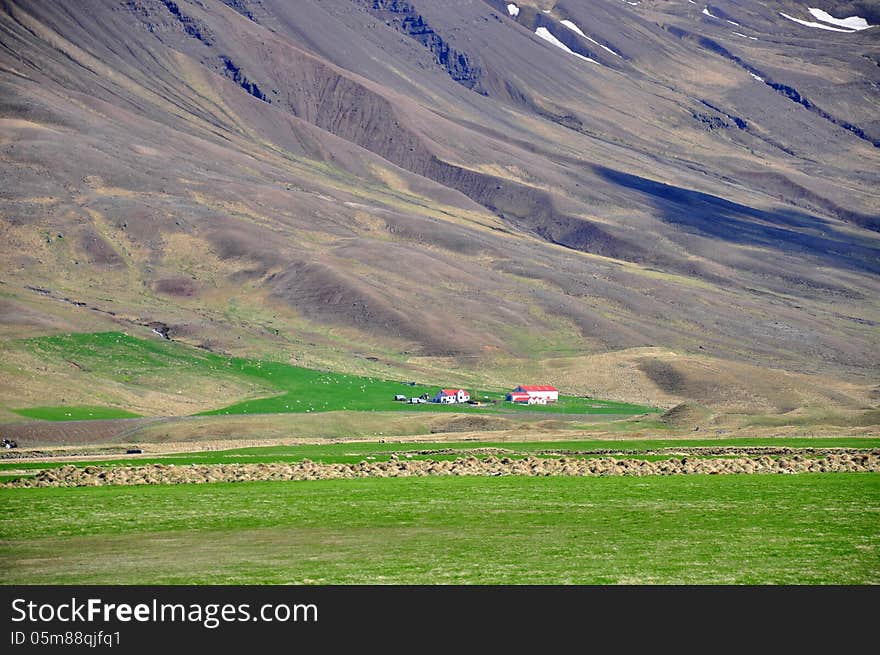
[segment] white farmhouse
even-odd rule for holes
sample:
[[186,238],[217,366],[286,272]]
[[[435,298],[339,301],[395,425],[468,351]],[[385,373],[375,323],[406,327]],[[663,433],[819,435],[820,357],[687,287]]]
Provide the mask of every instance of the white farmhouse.
[[470,396],[468,392],[462,389],[442,389],[433,397],[432,402],[445,404],[462,403],[468,402],[470,400]]

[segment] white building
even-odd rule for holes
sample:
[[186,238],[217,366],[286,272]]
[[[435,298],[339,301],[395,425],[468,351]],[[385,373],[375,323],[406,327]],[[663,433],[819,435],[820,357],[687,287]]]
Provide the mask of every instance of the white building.
[[546,385],[520,385],[507,394],[507,401],[532,404],[544,404],[558,401],[558,391],[554,386]]
[[462,403],[468,402],[470,400],[470,396],[468,392],[462,389],[442,389],[433,397],[432,402],[445,404]]

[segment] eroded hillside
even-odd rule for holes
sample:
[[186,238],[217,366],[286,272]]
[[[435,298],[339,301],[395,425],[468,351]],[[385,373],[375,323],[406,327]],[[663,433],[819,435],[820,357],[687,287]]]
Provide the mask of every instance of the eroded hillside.
[[[0,16],[0,259],[0,328],[3,338],[119,328],[159,334],[224,353],[268,355],[301,364],[365,371],[424,372],[497,382],[509,371],[545,373],[563,361],[571,392],[606,392],[631,401],[647,388],[669,403],[706,392],[709,379],[761,379],[758,404],[784,411],[812,401],[863,406],[878,367],[880,96],[880,27],[809,26],[820,19],[799,2],[573,1],[233,0],[87,0],[75,3],[3,0]],[[867,3],[825,3],[828,15],[880,21]],[[34,373],[6,364],[0,390],[6,400]],[[822,377],[789,376],[784,400],[776,398],[782,370]],[[671,370],[685,379],[677,386],[663,376]],[[589,362],[604,362],[592,380]]]

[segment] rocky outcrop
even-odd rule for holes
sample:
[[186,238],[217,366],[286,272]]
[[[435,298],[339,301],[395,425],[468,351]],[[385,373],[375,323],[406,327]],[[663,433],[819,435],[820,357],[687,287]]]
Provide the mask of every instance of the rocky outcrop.
[[270,101],[255,82],[251,81],[242,73],[241,68],[237,65],[227,56],[221,55],[220,59],[223,65],[223,73],[251,95],[260,100],[269,103]]
[[695,40],[699,46],[732,62],[745,70],[766,85],[790,100],[830,122],[850,132],[859,138],[868,142],[874,146],[880,148],[880,140],[869,136],[864,129],[850,122],[832,115],[809,100],[800,92],[793,87],[772,79],[769,73],[757,68],[723,46],[713,39],[706,37],[694,35],[687,31],[673,26],[667,26],[667,31],[678,38]]
[[[208,46],[213,45],[214,39],[210,29],[199,21],[183,12],[177,3],[172,0],[161,0],[168,11],[180,24],[185,33]],[[133,7],[137,4],[131,1],[128,5]]]
[[452,47],[416,10],[413,4],[404,0],[361,0],[361,2],[370,13],[419,43],[431,52],[437,64],[443,67],[453,80],[465,87],[485,95],[485,91],[480,87],[481,70],[472,57]]

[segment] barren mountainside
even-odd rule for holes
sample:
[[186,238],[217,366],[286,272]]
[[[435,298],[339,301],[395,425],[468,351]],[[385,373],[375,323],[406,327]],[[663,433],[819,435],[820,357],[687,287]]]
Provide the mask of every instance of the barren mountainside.
[[[819,21],[812,9],[880,25],[880,10],[875,2],[592,1],[396,0],[0,0],[0,337],[11,338],[62,331],[144,329],[219,352],[278,357],[310,365],[380,371],[448,371],[495,381],[509,371],[554,377],[568,393],[602,390],[617,398],[643,400],[647,384],[660,400],[720,398],[725,374],[742,389],[753,382],[767,398],[787,383],[834,404],[864,405],[880,364],[880,29]],[[9,365],[0,386],[4,399],[35,374]],[[770,408],[788,411],[807,402],[802,395]]]

